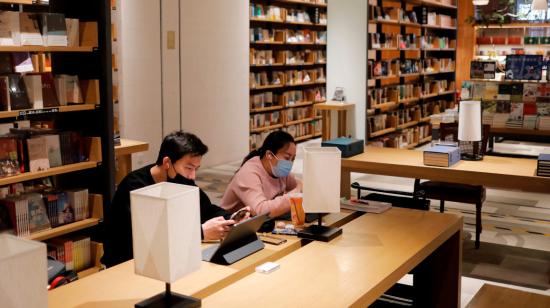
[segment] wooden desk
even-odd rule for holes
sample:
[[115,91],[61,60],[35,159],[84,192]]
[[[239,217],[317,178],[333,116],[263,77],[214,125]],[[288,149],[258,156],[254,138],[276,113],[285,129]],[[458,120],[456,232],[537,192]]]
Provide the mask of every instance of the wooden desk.
[[536,176],[537,161],[532,159],[487,156],[481,161],[462,161],[449,168],[427,166],[423,165],[423,152],[399,149],[366,147],[364,153],[347,159],[342,159],[341,190],[342,196],[350,197],[350,172],[356,172],[383,175],[443,181],[453,183],[480,185],[488,187],[544,193],[550,193],[550,178]]
[[356,105],[353,103],[338,102],[330,101],[330,102],[318,104],[314,104],[314,110],[322,110],[322,140],[327,140],[331,139],[331,116],[330,112],[334,110],[338,112],[338,132],[337,137],[347,136],[347,110],[352,108]]
[[460,307],[460,283],[462,218],[454,215],[396,208],[382,214],[366,214],[343,226],[343,235],[328,243],[314,242],[294,252],[279,260],[280,268],[271,274],[254,273],[215,293],[203,300],[203,307],[349,307],[366,307],[373,302],[408,272],[415,268],[414,280],[419,307]]
[[147,151],[149,147],[148,143],[145,142],[126,139],[121,139],[121,144],[115,147],[115,157],[117,161],[117,169],[115,175],[115,181],[117,186],[123,178],[132,170],[132,159],[131,154],[139,152]]
[[[132,260],[53,290],[48,293],[49,307],[105,307],[109,308],[116,307],[133,307],[135,303],[164,291],[164,283],[134,274],[134,262]],[[266,244],[264,249],[229,266],[224,266],[202,261],[201,269],[172,284],[172,290],[178,293],[203,298],[254,272],[256,266],[268,261],[275,261],[300,248],[303,244],[301,240],[295,237],[287,236],[287,243],[277,246]],[[328,215],[323,218],[325,223],[329,225],[338,226],[360,216],[360,213],[348,211],[341,213]],[[210,244],[203,244],[204,248]]]
[[466,307],[469,308],[487,308],[491,307],[508,308],[545,308],[550,307],[550,296],[526,292],[522,291],[488,284],[484,284],[482,287]]

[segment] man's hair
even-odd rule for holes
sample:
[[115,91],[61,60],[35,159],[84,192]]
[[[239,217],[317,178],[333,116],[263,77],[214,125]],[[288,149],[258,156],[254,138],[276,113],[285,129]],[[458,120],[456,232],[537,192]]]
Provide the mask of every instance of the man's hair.
[[169,157],[173,164],[184,156],[189,154],[194,157],[197,156],[204,156],[208,151],[208,147],[194,134],[181,131],[176,131],[165,136],[161,145],[156,163],[159,166],[163,164],[164,157]]

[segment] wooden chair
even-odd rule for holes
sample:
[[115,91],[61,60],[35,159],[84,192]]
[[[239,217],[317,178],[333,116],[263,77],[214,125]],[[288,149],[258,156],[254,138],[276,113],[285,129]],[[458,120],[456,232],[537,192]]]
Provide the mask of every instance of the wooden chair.
[[[481,214],[482,205],[486,198],[486,190],[483,186],[475,185],[459,184],[436,181],[430,181],[420,182],[420,179],[415,179],[414,188],[414,195],[430,199],[440,200],[440,212],[443,213],[445,208],[445,201],[450,201],[462,203],[475,204],[476,210],[476,228],[475,247],[479,250],[480,242],[480,235],[482,231]],[[457,141],[458,131],[458,123],[441,123],[440,128],[440,140],[448,140],[447,137],[451,136],[453,141]],[[482,144],[481,154],[484,155],[487,147],[487,143],[490,132],[490,125],[483,125]]]

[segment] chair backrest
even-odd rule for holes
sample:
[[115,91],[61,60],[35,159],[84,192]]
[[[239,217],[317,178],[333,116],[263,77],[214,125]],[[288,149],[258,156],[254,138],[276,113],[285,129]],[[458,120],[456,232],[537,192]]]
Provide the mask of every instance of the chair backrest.
[[[441,138],[439,139],[449,141],[458,142],[458,123],[454,122],[455,123],[440,123],[439,133]],[[488,141],[490,134],[490,130],[491,126],[486,124],[482,125],[482,132],[481,155],[485,155],[487,148]],[[448,137],[452,137],[448,139]]]

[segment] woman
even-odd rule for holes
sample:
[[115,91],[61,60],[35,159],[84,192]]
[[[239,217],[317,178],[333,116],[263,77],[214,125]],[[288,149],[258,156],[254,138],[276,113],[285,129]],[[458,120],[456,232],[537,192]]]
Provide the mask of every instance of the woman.
[[269,134],[260,148],[251,152],[243,161],[242,165],[233,178],[221,201],[220,207],[230,212],[234,212],[244,207],[250,207],[252,215],[269,213],[270,217],[276,217],[286,213],[291,209],[288,193],[301,192],[301,183],[290,173],[296,154],[296,143],[291,135],[282,131],[276,131]]

